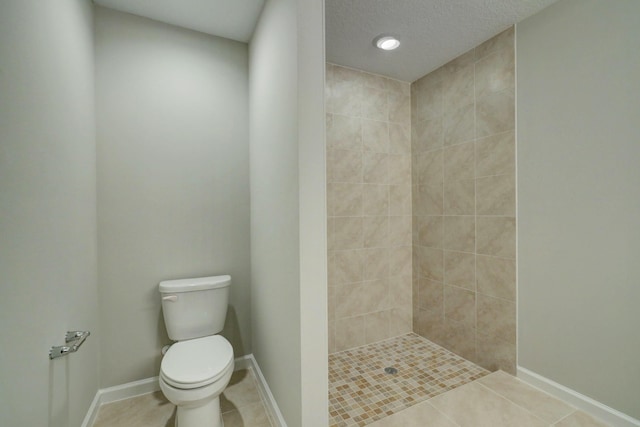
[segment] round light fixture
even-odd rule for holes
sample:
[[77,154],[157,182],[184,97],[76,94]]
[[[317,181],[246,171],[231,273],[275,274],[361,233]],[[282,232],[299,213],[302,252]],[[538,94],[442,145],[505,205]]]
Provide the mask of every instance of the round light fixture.
[[397,49],[400,45],[400,41],[396,38],[392,36],[386,35],[382,35],[377,37],[374,41],[375,46],[383,50],[388,50],[386,51]]

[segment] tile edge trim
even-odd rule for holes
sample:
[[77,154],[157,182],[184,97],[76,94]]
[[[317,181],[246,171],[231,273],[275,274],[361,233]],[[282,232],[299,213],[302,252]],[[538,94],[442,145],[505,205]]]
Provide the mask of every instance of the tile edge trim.
[[521,366],[517,366],[517,377],[528,384],[544,391],[564,401],[606,423],[616,427],[640,427],[640,421],[630,416],[565,386],[525,368]]

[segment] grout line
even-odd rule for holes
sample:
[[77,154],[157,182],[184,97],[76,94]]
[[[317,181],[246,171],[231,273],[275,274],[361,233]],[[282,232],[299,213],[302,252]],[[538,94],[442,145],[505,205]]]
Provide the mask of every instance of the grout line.
[[543,419],[534,413],[530,410],[513,401],[507,396],[502,394],[490,387],[485,385],[477,379],[474,383],[476,383],[480,386],[484,388],[494,394],[504,399],[510,403],[523,410],[537,419],[548,425],[554,424]]

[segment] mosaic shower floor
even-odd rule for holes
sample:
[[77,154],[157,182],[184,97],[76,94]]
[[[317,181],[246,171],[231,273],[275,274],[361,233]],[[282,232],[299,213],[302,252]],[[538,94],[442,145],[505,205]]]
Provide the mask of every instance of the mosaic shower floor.
[[[329,355],[329,417],[331,427],[363,426],[393,414],[452,389],[456,388],[489,374],[486,370],[439,346],[416,334],[412,333],[383,341]],[[390,375],[384,371],[388,367],[394,367],[398,372]]]

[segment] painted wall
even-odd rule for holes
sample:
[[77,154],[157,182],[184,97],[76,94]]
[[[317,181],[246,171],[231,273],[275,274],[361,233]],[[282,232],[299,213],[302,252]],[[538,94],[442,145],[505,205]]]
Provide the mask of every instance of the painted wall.
[[297,104],[297,42],[293,35],[297,34],[296,2],[292,0],[271,0],[266,3],[250,44],[249,52],[250,76],[250,114],[251,234],[252,314],[253,352],[289,426],[301,425],[300,295],[299,190]]
[[323,6],[321,2],[300,2],[293,0],[267,0],[250,45],[250,101],[251,235],[252,313],[253,352],[289,426],[326,426],[328,422],[327,403],[328,378],[327,356],[326,209],[325,197],[324,92]]
[[515,117],[514,34],[512,28],[497,35],[412,84],[412,114],[414,261],[414,331],[490,370],[502,369],[514,374],[516,365],[515,204]]
[[638,25],[640,2],[633,0],[563,0],[517,25],[518,108],[519,336],[519,365],[636,418],[640,418],[640,340],[638,335],[640,290],[640,226],[640,167],[640,29]]
[[251,352],[250,305],[248,102],[248,68],[247,45],[183,29],[103,8],[96,7],[96,35],[98,170],[98,234],[100,305],[102,332],[101,386],[105,387],[159,375],[160,348],[169,342],[165,330],[157,285],[160,280],[227,274],[232,276],[229,310],[223,335],[231,341],[236,357]]
[[340,351],[410,332],[412,328],[412,229],[411,186],[411,113],[410,84],[376,75],[327,63],[327,175],[329,310],[329,352]]
[[[88,2],[79,0],[48,2],[25,0],[0,2],[0,290],[0,344],[3,350],[0,356],[0,426],[80,426],[98,387],[98,338],[96,257],[94,77],[92,5]],[[66,330],[89,329],[92,334],[77,353],[52,361],[48,357],[49,347],[63,344]]]

